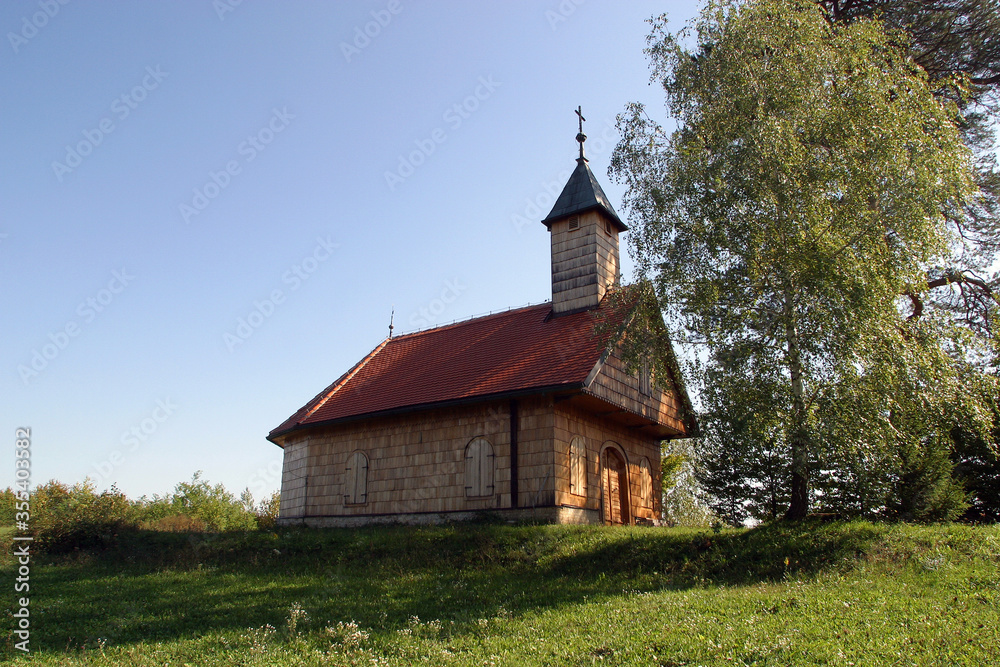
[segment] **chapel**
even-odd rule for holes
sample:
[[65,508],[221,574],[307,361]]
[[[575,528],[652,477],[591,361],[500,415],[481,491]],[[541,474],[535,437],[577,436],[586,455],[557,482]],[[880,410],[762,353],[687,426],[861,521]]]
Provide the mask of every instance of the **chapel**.
[[620,286],[619,236],[627,230],[587,164],[581,116],[577,165],[548,215],[543,220],[551,239],[551,301],[402,335],[390,336],[271,432],[267,439],[283,449],[279,523],[318,526],[357,526],[375,523],[432,523],[474,519],[488,513],[512,521],[624,524],[651,523],[661,517],[661,441],[692,436],[697,424],[680,376],[653,377],[647,364],[631,373],[618,354],[615,325],[624,323],[623,300],[609,298]]

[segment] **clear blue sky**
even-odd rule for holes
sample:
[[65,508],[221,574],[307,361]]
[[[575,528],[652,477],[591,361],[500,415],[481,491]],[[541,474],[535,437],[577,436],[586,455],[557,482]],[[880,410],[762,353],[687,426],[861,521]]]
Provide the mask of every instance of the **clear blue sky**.
[[2,171],[0,178],[0,246],[2,355],[0,437],[9,440],[0,486],[14,481],[14,428],[32,427],[33,482],[97,480],[99,489],[114,483],[131,496],[166,492],[196,471],[236,492],[249,486],[258,498],[278,488],[281,451],[264,439],[267,433],[384,338],[393,307],[397,333],[550,298],[549,239],[541,220],[575,162],[576,105],[583,106],[591,165],[616,206],[623,191],[606,176],[616,114],[630,101],[645,101],[662,112],[662,93],[650,84],[643,49],[648,17],[666,11],[677,28],[697,9],[693,2],[337,2],[193,1],[181,3],[7,2],[0,4],[0,56]]

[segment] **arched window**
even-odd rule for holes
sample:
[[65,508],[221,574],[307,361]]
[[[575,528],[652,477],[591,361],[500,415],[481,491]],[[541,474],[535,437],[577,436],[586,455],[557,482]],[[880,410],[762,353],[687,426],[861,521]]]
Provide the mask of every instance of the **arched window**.
[[648,458],[643,457],[640,462],[639,466],[640,482],[640,496],[641,504],[648,507],[652,505],[652,479],[650,462]]
[[349,456],[345,470],[345,487],[344,498],[345,504],[363,504],[367,502],[367,488],[368,458],[362,451],[355,451]]
[[586,447],[584,438],[580,436],[576,436],[572,438],[570,445],[570,492],[576,495],[586,495],[586,483],[587,471],[586,464],[587,460],[586,455]]
[[491,444],[485,438],[477,437],[468,444],[465,455],[466,469],[466,497],[479,497],[492,496],[494,492],[494,451]]

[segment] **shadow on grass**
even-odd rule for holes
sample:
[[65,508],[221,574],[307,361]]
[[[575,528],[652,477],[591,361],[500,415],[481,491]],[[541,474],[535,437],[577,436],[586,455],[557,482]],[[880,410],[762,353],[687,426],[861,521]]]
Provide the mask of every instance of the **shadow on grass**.
[[788,576],[810,576],[834,566],[844,567],[869,551],[870,544],[886,531],[869,523],[827,523],[810,521],[801,523],[775,523],[748,530],[672,536],[668,533],[651,540],[642,535],[634,534],[583,553],[561,558],[551,569],[558,573],[574,573],[584,576],[615,572],[630,573],[634,576],[654,572],[669,579],[677,586],[684,587],[696,583],[723,585],[747,585],[780,580]]
[[118,547],[101,553],[51,557],[31,573],[32,648],[59,651],[96,645],[100,638],[113,645],[181,639],[271,625],[281,628],[293,603],[299,601],[312,617],[311,628],[350,619],[379,634],[403,627],[411,616],[455,622],[458,628],[483,618],[596,601],[628,591],[676,589],[699,585],[747,585],[795,576],[806,576],[854,562],[885,529],[868,523],[782,524],[719,533],[663,529],[481,525],[314,530],[301,529],[215,535],[139,532],[120,536]]

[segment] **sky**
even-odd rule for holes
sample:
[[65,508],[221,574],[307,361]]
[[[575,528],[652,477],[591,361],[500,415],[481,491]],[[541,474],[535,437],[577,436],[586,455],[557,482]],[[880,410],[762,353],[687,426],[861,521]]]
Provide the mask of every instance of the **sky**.
[[[543,219],[576,163],[577,107],[582,105],[590,166],[618,209],[624,189],[607,176],[617,113],[636,100],[664,119],[662,90],[651,84],[644,49],[649,17],[666,12],[677,29],[697,11],[695,2],[560,0],[484,2],[289,2],[224,0],[142,3],[7,0],[0,4],[0,119],[0,310],[0,434],[11,446],[0,446],[0,488],[15,482],[14,432],[31,428],[31,483],[93,481],[99,490],[115,484],[130,497],[167,493],[196,472],[236,493],[247,487],[259,500],[280,486],[281,449],[264,439],[268,432],[352,366],[387,336],[391,313],[397,334],[550,299],[550,247]],[[627,233],[623,238],[623,274],[631,278]]]

